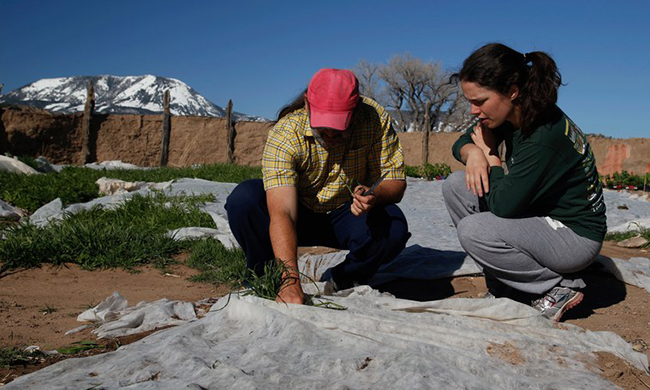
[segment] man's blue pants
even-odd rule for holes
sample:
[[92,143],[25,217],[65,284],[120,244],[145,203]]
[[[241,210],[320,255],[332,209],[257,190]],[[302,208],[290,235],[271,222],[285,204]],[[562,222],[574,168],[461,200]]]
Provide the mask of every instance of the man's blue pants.
[[[339,289],[352,287],[354,283],[365,284],[375,273],[381,264],[391,261],[403,250],[410,235],[405,217],[401,210],[394,204],[373,207],[370,212],[358,217],[351,214],[349,203],[329,213],[315,213],[299,203],[298,209],[297,236],[299,246],[322,246],[350,250],[345,261],[331,269],[333,279]],[[258,275],[263,272],[264,264],[275,259],[270,239],[269,231],[270,219],[262,179],[252,179],[240,183],[227,198],[226,209],[230,226],[234,236],[245,252],[248,268],[254,270]]]

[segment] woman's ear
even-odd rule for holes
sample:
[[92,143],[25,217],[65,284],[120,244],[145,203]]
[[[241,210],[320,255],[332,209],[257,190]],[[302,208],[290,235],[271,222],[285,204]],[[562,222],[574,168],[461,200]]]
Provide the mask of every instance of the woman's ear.
[[515,84],[514,84],[510,87],[509,96],[512,102],[513,101],[519,96],[519,87]]

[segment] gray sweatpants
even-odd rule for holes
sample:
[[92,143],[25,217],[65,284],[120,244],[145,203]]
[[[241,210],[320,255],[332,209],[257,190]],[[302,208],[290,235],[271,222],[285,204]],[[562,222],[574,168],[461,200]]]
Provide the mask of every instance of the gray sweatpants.
[[585,238],[577,234],[559,222],[547,217],[509,218],[500,218],[488,211],[482,211],[479,207],[479,198],[467,190],[464,171],[457,171],[448,177],[443,184],[443,195],[447,208],[456,227],[461,246],[483,269],[486,276],[491,276],[508,286],[527,293],[542,294],[558,285],[571,288],[582,288],[586,284],[576,275],[572,274],[585,268],[591,264],[600,251],[602,243]]

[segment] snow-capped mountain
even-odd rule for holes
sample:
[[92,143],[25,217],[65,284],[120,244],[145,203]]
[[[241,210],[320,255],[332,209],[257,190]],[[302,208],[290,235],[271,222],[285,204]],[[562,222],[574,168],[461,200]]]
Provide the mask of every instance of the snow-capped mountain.
[[[212,103],[180,80],[150,75],[140,76],[119,76],[103,75],[101,76],[82,76],[42,79],[1,96],[0,103],[29,105],[60,113],[83,112],[86,100],[88,83],[93,81],[95,97],[95,112],[100,113],[131,114],[162,114],[165,89],[170,91],[170,111],[172,115],[183,116],[204,116],[221,117],[225,116],[225,109]],[[233,120],[266,121],[264,118],[233,112]]]

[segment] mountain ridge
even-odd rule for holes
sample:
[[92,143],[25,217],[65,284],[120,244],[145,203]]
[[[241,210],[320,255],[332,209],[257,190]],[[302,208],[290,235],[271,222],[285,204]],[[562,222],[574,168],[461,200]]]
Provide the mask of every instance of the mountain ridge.
[[[162,114],[165,89],[170,91],[170,113],[176,116],[195,116],[224,117],[226,113],[224,109],[208,100],[185,83],[177,79],[153,75],[129,76],[98,75],[100,76],[76,76],[41,79],[0,96],[0,103],[26,105],[44,109],[56,113],[70,113],[83,112],[86,100],[88,83],[93,82],[95,97],[95,113],[127,114]],[[269,119],[233,111],[233,121],[252,121],[263,122]]]

